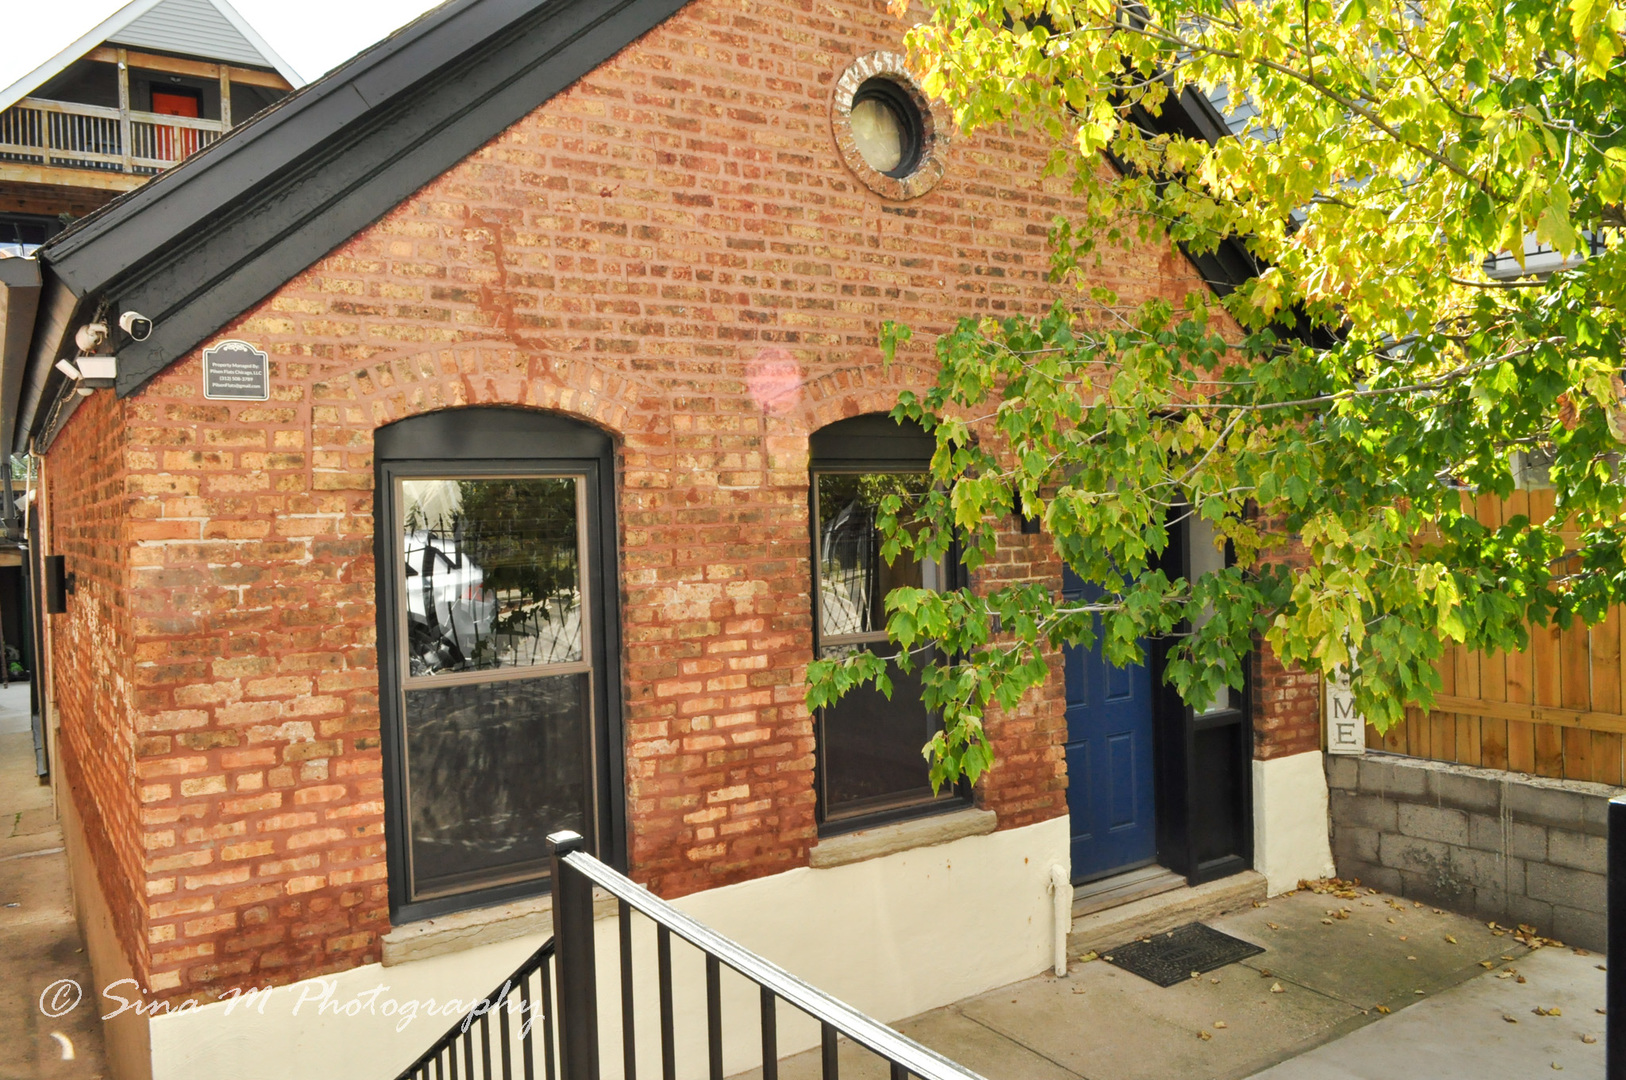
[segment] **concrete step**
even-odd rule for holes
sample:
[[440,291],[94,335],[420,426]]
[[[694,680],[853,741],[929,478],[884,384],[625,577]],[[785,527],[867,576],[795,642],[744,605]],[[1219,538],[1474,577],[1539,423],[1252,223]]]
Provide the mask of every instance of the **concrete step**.
[[1111,948],[1135,939],[1169,931],[1187,923],[1215,918],[1224,913],[1250,906],[1253,901],[1266,899],[1266,877],[1252,870],[1194,887],[1182,887],[1075,918],[1068,939],[1068,955],[1072,960],[1088,952]]
[[1074,887],[1072,916],[1075,920],[1091,913],[1123,905],[1151,896],[1185,887],[1185,878],[1163,867],[1152,865]]

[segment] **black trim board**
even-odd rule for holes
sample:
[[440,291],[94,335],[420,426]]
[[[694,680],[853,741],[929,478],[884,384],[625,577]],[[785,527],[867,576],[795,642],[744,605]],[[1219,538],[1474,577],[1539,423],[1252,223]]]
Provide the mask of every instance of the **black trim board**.
[[464,0],[423,19],[317,83],[271,107],[208,151],[87,219],[41,250],[52,271],[79,297],[98,293],[119,310],[137,310],[154,319],[155,329],[145,342],[120,341],[117,392],[125,397],[299,273],[683,7],[685,0]]
[[26,258],[0,258],[0,399],[12,407],[0,409],[0,445],[9,451],[16,421],[14,403],[20,399],[25,368],[41,294],[41,277],[39,265],[35,260]]

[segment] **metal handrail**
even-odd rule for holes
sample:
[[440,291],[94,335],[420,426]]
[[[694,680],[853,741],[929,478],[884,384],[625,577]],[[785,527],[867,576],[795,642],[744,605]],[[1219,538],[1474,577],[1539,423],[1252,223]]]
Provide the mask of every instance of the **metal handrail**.
[[[672,1041],[670,1003],[670,954],[667,934],[676,934],[707,956],[708,1023],[714,1079],[722,1076],[719,994],[716,967],[724,964],[761,988],[765,1080],[776,1076],[773,999],[782,999],[821,1023],[825,1077],[835,1080],[835,1035],[842,1035],[891,1062],[893,1080],[912,1075],[927,1080],[984,1080],[978,1074],[928,1048],[810,984],[687,915],[585,851],[581,836],[566,831],[547,837],[553,855],[555,936],[559,943],[560,982],[564,1011],[561,1020],[565,1080],[597,1080],[597,1045],[573,1052],[572,1037],[596,1042],[596,1021],[589,1015],[579,1027],[571,1025],[572,1008],[591,1008],[596,1014],[591,885],[597,885],[620,901],[624,1024],[631,1019],[630,911],[637,910],[656,924],[661,951],[662,1040],[669,1056]],[[633,1064],[631,1032],[623,1031],[629,1065]],[[584,881],[570,882],[571,874],[579,874]],[[668,1061],[665,1080],[671,1080]]]
[[554,1080],[556,1071],[552,1023],[554,1016],[552,985],[547,966],[555,953],[555,939],[550,937],[498,986],[478,1001],[432,1045],[397,1076],[396,1080],[436,1080],[459,1075],[457,1049],[463,1047],[465,1064],[462,1075],[474,1080],[475,1020],[480,1024],[479,1044],[485,1076],[492,1076],[490,1016],[495,1013],[499,1018],[500,1033],[498,1042],[503,1077],[512,1076],[509,998],[517,994],[522,1002],[522,1025],[520,1036],[523,1076],[533,1077],[533,1054],[530,981],[533,974],[541,977],[537,1005],[543,1038],[542,1055],[546,1080]]

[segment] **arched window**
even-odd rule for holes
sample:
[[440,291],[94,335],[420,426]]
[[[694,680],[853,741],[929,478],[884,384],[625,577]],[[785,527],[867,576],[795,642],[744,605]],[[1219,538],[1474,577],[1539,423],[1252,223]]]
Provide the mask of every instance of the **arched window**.
[[614,513],[612,445],[608,434],[567,417],[509,408],[470,408],[421,415],[379,429],[375,437],[376,478],[375,511],[382,725],[392,920],[401,922],[538,892],[546,887],[545,835],[564,827],[580,831],[606,859],[618,859],[622,821]]
[[[917,425],[900,425],[882,413],[843,420],[814,432],[811,441],[811,505],[815,651],[822,659],[862,649],[892,656],[885,630],[884,597],[899,586],[944,589],[958,586],[958,561],[918,561],[905,554],[888,563],[882,558],[876,521],[880,500],[889,493],[901,496],[905,509],[930,489],[929,463],[935,442]],[[941,727],[940,719],[923,706],[919,664],[908,674],[890,664],[893,692],[890,700],[872,687],[857,688],[816,715],[818,809],[821,833],[831,834],[963,806],[970,800],[963,787],[933,796],[922,748]]]

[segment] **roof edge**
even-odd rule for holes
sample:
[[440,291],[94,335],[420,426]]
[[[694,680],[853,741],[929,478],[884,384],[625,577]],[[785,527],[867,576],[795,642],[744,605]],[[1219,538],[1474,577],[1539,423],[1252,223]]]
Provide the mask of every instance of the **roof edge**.
[[163,0],[132,0],[31,71],[0,91],[0,111],[6,110],[45,82],[59,74],[109,37],[158,5]]

